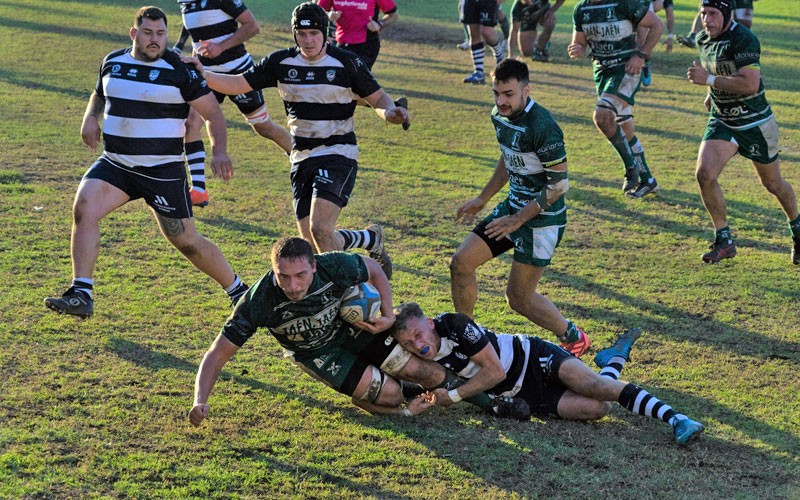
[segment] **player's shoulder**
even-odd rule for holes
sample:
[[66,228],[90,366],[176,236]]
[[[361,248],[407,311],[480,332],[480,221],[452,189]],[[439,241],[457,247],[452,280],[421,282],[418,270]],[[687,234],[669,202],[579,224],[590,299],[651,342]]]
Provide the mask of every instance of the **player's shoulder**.
[[107,54],[103,59],[104,63],[112,61],[117,60],[121,57],[125,57],[127,55],[132,51],[132,47],[128,47],[116,50],[115,50]]

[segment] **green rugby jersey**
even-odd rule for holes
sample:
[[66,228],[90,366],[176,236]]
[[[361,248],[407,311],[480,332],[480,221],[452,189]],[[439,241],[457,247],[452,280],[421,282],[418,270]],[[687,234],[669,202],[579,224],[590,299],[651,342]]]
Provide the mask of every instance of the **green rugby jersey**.
[[[760,70],[760,42],[748,28],[733,22],[730,28],[713,40],[702,30],[696,38],[702,67],[712,75],[725,76],[735,75],[742,68],[749,67]],[[765,95],[764,81],[760,79],[757,93],[750,95],[734,94],[710,87],[710,94],[712,99],[711,116],[733,129],[748,129],[759,125],[769,119],[773,114]]]
[[573,23],[575,31],[584,33],[591,51],[595,71],[626,65],[628,60],[635,54],[638,49],[636,38],[638,24],[647,13],[649,9],[649,1],[643,0],[583,0],[577,3],[573,11]]
[[316,272],[308,292],[302,300],[295,302],[290,301],[279,287],[272,269],[254,284],[225,323],[221,333],[234,344],[241,346],[261,327],[266,327],[284,348],[294,352],[314,350],[343,342],[350,334],[359,331],[342,320],[338,314],[342,296],[349,287],[368,280],[369,274],[363,259],[358,255],[342,252],[328,252],[316,256]]
[[[530,98],[520,115],[507,118],[499,115],[497,108],[493,110],[491,118],[496,131],[496,135],[509,177],[509,188],[508,201],[515,213],[537,197],[547,184],[547,175],[544,169],[551,168],[567,161],[565,146],[562,131],[548,111]],[[526,224],[533,227],[541,227],[566,224],[566,208],[564,197],[562,196],[536,217],[530,220]]]

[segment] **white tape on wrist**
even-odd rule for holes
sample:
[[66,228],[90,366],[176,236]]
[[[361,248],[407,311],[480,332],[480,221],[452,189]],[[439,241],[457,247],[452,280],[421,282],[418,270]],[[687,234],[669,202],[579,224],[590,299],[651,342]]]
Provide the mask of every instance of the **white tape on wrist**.
[[448,395],[450,399],[451,399],[453,403],[457,403],[461,401],[462,399],[461,395],[458,393],[457,389],[453,389],[449,391],[448,390]]
[[402,412],[403,416],[407,417],[411,417],[412,415],[411,411],[408,408],[404,408]]
[[714,83],[716,79],[716,76],[712,75],[708,75],[707,79],[706,80],[706,85],[712,87],[714,86]]

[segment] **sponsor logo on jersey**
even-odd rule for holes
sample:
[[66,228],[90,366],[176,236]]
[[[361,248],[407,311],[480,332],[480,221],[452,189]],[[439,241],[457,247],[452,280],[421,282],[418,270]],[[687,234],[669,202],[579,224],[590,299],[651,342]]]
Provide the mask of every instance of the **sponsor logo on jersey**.
[[120,74],[121,66],[118,64],[114,64],[111,69],[112,76],[113,75],[118,75]]
[[288,71],[288,78],[291,79],[295,79],[298,77],[298,73],[296,69],[293,68]]
[[315,75],[313,71],[308,71],[305,78],[307,80],[313,81],[315,79]]
[[130,68],[127,75],[129,77],[134,78],[137,76],[138,72],[137,68]]
[[752,144],[749,148],[750,153],[757,156],[761,154],[760,151],[760,146],[757,144]]

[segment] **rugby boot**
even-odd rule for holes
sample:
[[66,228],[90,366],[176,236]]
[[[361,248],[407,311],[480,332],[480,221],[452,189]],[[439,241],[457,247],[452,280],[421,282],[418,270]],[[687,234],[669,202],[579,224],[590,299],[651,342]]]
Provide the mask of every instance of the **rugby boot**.
[[735,243],[732,239],[727,242],[718,242],[716,241],[710,245],[710,251],[703,254],[702,257],[703,262],[708,263],[717,263],[724,259],[734,258],[737,252]]
[[375,233],[377,240],[369,252],[369,256],[379,263],[387,277],[387,279],[391,279],[393,270],[391,259],[385,249],[385,240],[382,227],[378,224],[371,224],[366,229]]
[[800,237],[793,237],[793,246],[791,256],[792,254],[792,263],[795,265],[800,265]]
[[629,362],[630,351],[634,343],[640,336],[643,331],[639,328],[632,328],[619,336],[614,345],[600,351],[595,355],[594,360],[595,364],[600,368],[605,367],[612,358],[617,357],[623,358]]
[[546,50],[539,49],[534,47],[532,55],[532,60],[538,62],[549,62],[549,55]]
[[192,205],[198,207],[206,207],[209,203],[209,198],[208,191],[198,191],[190,187],[190,197]]
[[634,162],[634,165],[631,167],[625,167],[625,173],[624,182],[622,188],[624,193],[627,193],[636,189],[638,185],[637,180],[639,177],[640,167],[638,162]]
[[576,338],[558,337],[561,342],[560,346],[577,357],[582,356],[591,345],[591,341],[587,334],[576,325],[575,326],[578,333]]
[[637,199],[642,198],[647,195],[658,191],[659,187],[654,177],[647,182],[640,182],[633,190],[626,192],[626,196],[630,198]]
[[74,315],[86,319],[93,315],[93,299],[86,293],[75,289],[75,287],[71,287],[60,297],[49,297],[45,299],[45,304],[48,308],[61,314],[65,314]]
[[[402,108],[408,110],[408,99],[405,97],[401,97],[394,101],[394,106]],[[410,121],[406,120],[402,125],[403,130],[408,130],[410,127]]]
[[465,51],[470,49],[470,43],[468,39],[466,39],[461,43],[456,45],[457,48]]
[[680,446],[685,446],[691,441],[700,437],[700,436],[704,430],[704,426],[699,422],[686,418],[679,420],[676,420],[673,424],[673,430],[676,443]]
[[480,85],[485,84],[485,75],[483,72],[475,71],[469,77],[464,78],[463,82],[471,84]]
[[647,86],[651,85],[652,81],[652,77],[651,72],[649,66],[649,61],[645,61],[645,63],[641,70],[642,75],[641,76],[641,82],[643,86]]
[[511,418],[524,421],[529,419],[531,414],[529,406],[527,402],[520,398],[499,396],[495,396],[492,400],[492,404],[491,413],[496,416],[502,418]]

